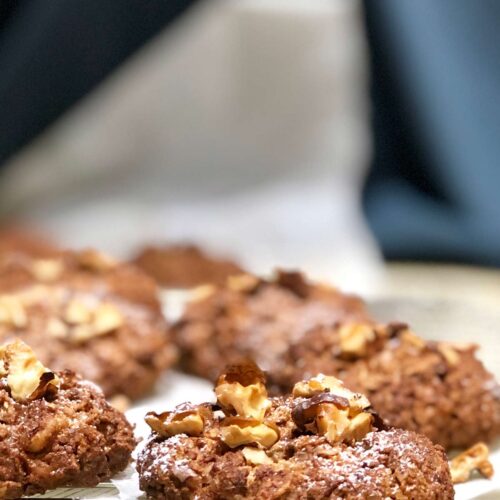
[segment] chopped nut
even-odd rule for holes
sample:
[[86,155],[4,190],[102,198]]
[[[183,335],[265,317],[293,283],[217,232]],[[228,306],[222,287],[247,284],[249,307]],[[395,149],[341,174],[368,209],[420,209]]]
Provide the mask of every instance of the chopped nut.
[[72,306],[70,316],[66,310],[65,320],[75,325],[70,331],[69,338],[72,342],[78,343],[82,343],[94,337],[106,334],[111,332],[122,326],[124,319],[119,309],[112,304],[106,303],[99,304],[94,310],[88,309],[80,303],[74,301],[69,305]]
[[120,394],[113,397],[109,400],[109,402],[114,408],[123,413],[130,408],[131,404],[131,403],[130,399],[126,396],[122,394]]
[[329,442],[333,443],[340,442],[346,442],[362,439],[372,428],[376,420],[370,409],[370,404],[367,398],[360,394],[354,393],[345,388],[341,381],[333,377],[319,376],[313,379],[296,384],[292,393],[296,399],[292,412],[292,419],[300,430],[311,432],[326,436]]
[[215,286],[208,284],[204,285],[198,286],[192,289],[189,296],[189,302],[200,302],[208,298],[214,294],[216,290]]
[[105,272],[110,270],[117,266],[117,261],[110,256],[98,251],[92,249],[88,249],[78,253],[78,261],[81,267],[93,271],[101,272]]
[[172,412],[166,412],[158,414],[150,412],[146,415],[145,420],[152,430],[164,437],[170,437],[177,434],[186,434],[189,436],[200,436],[203,432],[206,415],[206,409],[202,406],[193,406],[185,404],[178,407]]
[[231,413],[235,412],[240,417],[262,420],[267,410],[271,404],[267,396],[267,391],[265,385],[265,377],[262,371],[258,368],[256,364],[250,361],[245,361],[238,364],[230,365],[226,370],[219,378],[216,384],[215,391],[218,403],[226,413]]
[[[319,429],[317,419],[322,420],[325,412],[329,412],[335,409],[341,410],[345,412],[347,418],[349,406],[348,399],[329,393],[320,393],[310,398],[300,400],[294,404],[292,412],[292,418],[296,425],[301,429],[314,431]],[[331,404],[332,408],[328,408]]]
[[233,449],[241,445],[256,444],[266,448],[271,447],[279,438],[278,432],[272,427],[261,422],[260,420],[248,418],[232,417],[226,417],[221,423],[221,438],[223,442]]
[[53,435],[61,429],[64,424],[64,418],[60,416],[56,416],[49,420],[46,426],[33,435],[29,442],[27,446],[27,450],[33,453],[38,453],[42,451],[49,443]]
[[2,358],[4,368],[7,372],[7,383],[10,388],[12,397],[18,401],[40,398],[47,394],[51,394],[55,392],[59,385],[59,380],[57,376],[49,370],[36,358],[34,353],[31,348],[24,343],[18,340],[0,348],[0,358]]
[[72,328],[70,332],[69,340],[74,343],[79,344],[86,342],[92,338],[96,336],[96,332],[92,326],[87,324],[81,324],[83,325],[78,325]]
[[23,306],[28,307],[35,304],[38,304],[43,301],[46,301],[50,303],[59,303],[60,296],[64,293],[63,289],[59,287],[50,286],[39,284],[34,285],[23,289],[15,294],[15,297],[20,301]]
[[70,301],[65,311],[64,316],[65,321],[70,324],[74,325],[85,324],[90,322],[92,317],[92,313],[90,309],[83,303],[75,299]]
[[243,292],[250,293],[256,290],[262,280],[253,275],[244,273],[242,274],[234,275],[227,277],[227,287],[231,290],[238,292]]
[[27,318],[25,310],[22,303],[19,298],[13,295],[0,295],[0,323],[6,324],[18,328],[24,328],[27,324]]
[[64,270],[63,264],[60,260],[52,259],[39,259],[31,262],[31,272],[34,277],[38,280],[44,282],[52,282],[58,279],[62,274]]
[[437,349],[441,355],[445,358],[446,362],[451,366],[457,366],[460,362],[461,358],[457,351],[452,344],[450,344],[443,342],[439,342],[437,345]]
[[69,331],[67,325],[57,318],[53,317],[54,318],[50,318],[47,324],[47,334],[52,337],[57,338],[67,338]]
[[340,347],[342,354],[351,357],[361,357],[366,356],[368,344],[377,338],[373,326],[366,324],[347,324],[342,325],[339,329],[340,343]]
[[353,417],[350,421],[348,428],[344,432],[343,439],[349,441],[357,441],[363,439],[370,431],[371,433],[374,423],[374,418],[372,414],[367,412],[363,412]]
[[419,350],[423,350],[426,346],[426,342],[410,330],[406,328],[405,330],[401,330],[399,336],[402,342],[412,346]]
[[272,464],[273,460],[268,456],[264,450],[252,447],[246,447],[242,449],[242,453],[247,463],[254,465]]
[[120,310],[113,305],[108,303],[103,303],[98,306],[94,313],[94,320],[93,325],[97,336],[113,331],[122,326],[124,320]]
[[476,470],[486,478],[490,479],[493,475],[494,472],[493,467],[489,459],[489,448],[482,442],[476,444],[450,461],[450,469],[452,480],[454,484],[465,482],[469,480],[473,471]]
[[326,376],[321,374],[308,380],[296,383],[293,389],[292,393],[294,397],[302,397],[309,398],[321,393],[331,393],[346,399],[349,403],[349,407],[356,411],[360,411],[369,408],[371,405],[368,399],[362,394],[352,392],[344,386],[343,382],[335,377],[331,376]]
[[320,393],[333,391],[344,388],[343,383],[338,379],[332,376],[326,376],[321,374],[308,380],[297,382],[293,388],[292,393],[293,397],[304,397],[308,398]]

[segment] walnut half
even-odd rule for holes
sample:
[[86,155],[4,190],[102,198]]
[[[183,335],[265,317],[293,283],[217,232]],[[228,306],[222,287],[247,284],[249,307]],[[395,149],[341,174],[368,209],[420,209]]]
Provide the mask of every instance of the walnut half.
[[452,480],[454,484],[465,482],[469,480],[472,473],[476,470],[487,479],[491,478],[494,472],[493,467],[489,459],[489,450],[485,443],[480,442],[468,449],[451,460],[450,465],[450,469]]
[[232,415],[236,414],[240,417],[253,419],[262,420],[267,410],[271,404],[268,398],[265,382],[265,374],[251,361],[244,361],[240,363],[228,366],[225,371],[219,378],[216,384],[215,391],[218,403],[226,414]]
[[37,399],[49,394],[53,394],[58,390],[59,384],[59,380],[57,376],[49,370],[38,360],[30,347],[21,341],[17,340],[0,348],[0,358],[2,365],[2,370],[3,376],[7,376],[7,384],[11,391],[11,396],[17,401],[21,401]]
[[343,383],[334,377],[327,377],[322,375],[307,381],[300,382],[294,387],[293,394],[295,400],[292,411],[292,418],[299,430],[326,436],[330,443],[360,441],[367,433],[372,431],[375,418],[371,410],[369,400],[364,396],[350,391],[344,387]]
[[163,437],[170,437],[179,434],[185,434],[189,436],[199,436],[203,433],[205,421],[208,414],[208,409],[202,405],[198,406],[194,406],[187,404],[177,406],[173,412],[166,412],[159,414],[152,412],[147,413],[145,420],[152,430],[156,432]]
[[270,448],[279,438],[279,433],[276,429],[256,419],[236,417],[227,417],[221,421],[221,440],[231,448],[237,447],[241,445],[246,445],[257,444],[264,448]]

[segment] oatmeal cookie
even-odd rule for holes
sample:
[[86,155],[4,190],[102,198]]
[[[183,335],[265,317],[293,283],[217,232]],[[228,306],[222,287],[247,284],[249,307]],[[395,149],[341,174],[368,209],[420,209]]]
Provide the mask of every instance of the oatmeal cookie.
[[295,381],[319,372],[332,374],[341,378],[349,388],[366,394],[376,410],[389,424],[421,433],[448,449],[468,447],[479,441],[491,441],[500,435],[500,386],[475,355],[477,345],[426,341],[417,336],[404,324],[377,325],[368,323],[359,323],[316,327],[292,344],[286,354],[286,370],[274,373],[274,382],[283,391],[288,390]]
[[158,299],[156,284],[134,266],[119,263],[95,251],[65,252],[59,256],[47,260],[18,255],[0,265],[0,343],[18,337],[30,344],[42,362],[57,370],[71,369],[99,385],[108,397],[120,394],[134,400],[149,392],[160,374],[175,361],[176,351],[171,342]]
[[108,404],[100,390],[91,383],[84,381],[70,371],[52,372],[41,364],[27,345],[18,341],[0,348],[0,498],[12,499],[44,492],[59,487],[92,487],[106,480],[127,467],[136,444],[132,428],[123,415]]
[[144,248],[133,260],[136,265],[157,281],[160,286],[168,288],[190,288],[206,283],[223,284],[228,276],[244,272],[239,265],[231,260],[215,257],[207,254],[197,246],[189,245],[172,245],[170,246],[152,246]]
[[228,499],[232,498],[287,499],[311,498],[318,499],[367,499],[401,498],[446,500],[454,497],[449,468],[444,450],[425,437],[410,431],[388,428],[374,414],[366,397],[347,390],[340,381],[332,377],[319,376],[296,384],[291,395],[268,398],[262,376],[254,366],[239,365],[220,377],[216,386],[217,404],[180,405],[172,411],[160,414],[150,413],[146,418],[153,431],[137,462],[141,488],[152,499],[181,498]]
[[243,356],[252,358],[266,371],[279,371],[285,367],[280,366],[281,360],[290,343],[299,338],[313,326],[348,319],[360,319],[368,316],[363,303],[358,297],[346,295],[329,286],[310,283],[299,273],[278,271],[273,279],[265,280],[246,274],[229,277],[223,287],[204,287],[193,293],[197,298],[189,303],[183,316],[172,328],[172,333],[181,355],[180,362],[182,370],[213,380],[225,364]]

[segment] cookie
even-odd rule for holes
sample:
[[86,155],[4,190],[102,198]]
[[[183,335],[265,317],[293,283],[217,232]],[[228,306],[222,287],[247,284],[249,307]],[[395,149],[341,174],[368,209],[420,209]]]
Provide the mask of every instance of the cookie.
[[155,283],[141,271],[127,264],[121,264],[95,251],[65,252],[56,258],[38,259],[23,255],[14,255],[0,265],[0,343],[18,337],[31,345],[42,362],[56,370],[71,369],[100,386],[107,397],[120,394],[134,400],[148,393],[161,373],[175,361],[176,351],[170,340],[159,302]]
[[0,498],[12,499],[44,492],[59,487],[92,487],[107,480],[127,467],[136,444],[132,428],[123,415],[106,402],[101,391],[92,384],[84,381],[70,371],[52,372],[41,364],[27,345],[18,341],[0,348]]
[[246,274],[230,277],[222,287],[204,287],[194,292],[196,299],[190,302],[181,320],[172,327],[172,335],[181,352],[180,365],[183,370],[214,381],[221,369],[226,363],[244,356],[254,359],[263,369],[271,373],[286,369],[282,361],[290,343],[299,338],[308,330],[317,324],[330,323],[347,319],[361,319],[367,317],[365,306],[359,298],[343,294],[331,287],[307,282],[300,273],[279,271],[273,279],[265,280]]
[[476,357],[474,347],[424,341],[411,332],[405,324],[377,325],[369,316],[361,301],[331,289],[308,283],[299,274],[281,273],[273,282],[265,281],[249,276],[234,279],[224,287],[208,289],[189,305],[180,321],[173,328],[173,336],[181,351],[181,367],[187,371],[212,380],[220,366],[244,356],[254,359],[267,371],[270,389],[273,394],[287,393],[298,380],[320,373],[337,376],[346,382],[351,389],[367,394],[381,416],[395,426],[422,433],[447,448],[468,447],[480,440],[489,441],[500,435],[500,389],[493,377]]
[[37,232],[24,227],[20,225],[10,225],[0,227],[0,262],[4,255],[15,254],[28,255],[37,258],[48,258],[56,256],[62,251],[57,245],[48,238]]
[[373,413],[366,397],[350,392],[336,378],[321,376],[296,384],[291,395],[268,398],[262,375],[254,366],[241,365],[232,368],[218,380],[216,387],[217,404],[181,405],[170,412],[147,414],[146,421],[154,431],[137,461],[141,489],[152,499],[177,498],[187,499],[196,498],[214,499],[225,498],[296,499],[300,498],[329,499],[401,498],[446,500],[455,497],[445,451],[425,437],[410,431],[388,428]]
[[476,345],[425,341],[417,336],[404,324],[378,325],[367,323],[315,327],[290,346],[285,358],[286,370],[274,374],[274,382],[283,391],[288,390],[295,381],[319,372],[333,374],[340,377],[350,389],[366,394],[376,410],[389,424],[421,433],[448,449],[468,447],[479,441],[491,441],[500,435],[500,386],[475,355]]
[[201,248],[191,245],[173,245],[171,246],[152,246],[144,248],[132,261],[145,272],[157,281],[160,286],[168,288],[191,288],[206,283],[223,284],[229,276],[244,272],[239,265],[231,260],[216,257],[206,254]]

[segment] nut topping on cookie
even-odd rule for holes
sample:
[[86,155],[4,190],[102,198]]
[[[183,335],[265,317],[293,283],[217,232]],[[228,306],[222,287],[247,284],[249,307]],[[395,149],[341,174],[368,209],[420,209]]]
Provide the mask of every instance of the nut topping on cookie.
[[217,289],[213,285],[209,284],[200,285],[192,289],[190,295],[189,302],[201,302],[213,295]]
[[19,298],[13,295],[0,295],[0,323],[6,325],[18,328],[22,328],[26,326],[27,322],[27,318],[25,310],[21,301]]
[[349,357],[355,357],[357,358],[365,356],[367,352],[367,345],[377,337],[373,326],[366,324],[354,324],[346,323],[340,327],[339,332],[341,353]]
[[74,300],[69,303],[64,316],[65,321],[72,326],[67,332],[69,340],[76,343],[85,342],[93,337],[103,335],[111,332],[122,326],[124,320],[122,315],[118,308],[112,304],[108,303],[102,303],[92,309],[80,301]]
[[221,438],[231,449],[242,445],[257,444],[265,448],[271,447],[279,438],[279,434],[277,430],[270,426],[256,419],[237,417],[226,417],[221,423]]
[[104,272],[109,271],[118,265],[117,261],[110,256],[104,253],[91,249],[80,251],[77,256],[79,264],[81,268],[91,270],[89,271]]
[[348,406],[355,412],[359,413],[360,410],[368,409],[371,405],[368,399],[363,395],[358,393],[354,393],[345,387],[342,381],[332,376],[326,376],[321,374],[308,380],[302,381],[295,384],[292,394],[294,398],[302,397],[306,399],[321,393],[330,393],[345,398],[348,402]]
[[351,392],[336,378],[321,375],[307,381],[300,382],[294,386],[293,395],[296,399],[292,412],[292,419],[300,430],[316,433],[320,435],[325,435],[330,443],[356,441],[361,439],[373,428],[374,418],[369,409],[371,405],[365,396]]
[[7,384],[11,391],[11,396],[17,401],[22,401],[40,398],[48,394],[53,394],[58,390],[59,384],[59,380],[57,376],[45,367],[36,357],[31,348],[21,341],[17,340],[0,348],[0,359],[2,363],[0,367],[0,374],[7,377]]
[[450,463],[450,469],[452,480],[454,484],[465,482],[469,480],[473,471],[476,470],[487,479],[491,478],[494,472],[493,467],[489,459],[489,450],[485,443],[477,443],[477,444],[455,457]]
[[437,349],[441,355],[445,358],[446,362],[451,366],[457,366],[460,361],[460,356],[456,349],[452,345],[445,342],[441,342],[437,344]]
[[64,270],[63,264],[60,260],[52,259],[40,259],[32,261],[30,270],[33,276],[36,280],[43,282],[52,282],[57,280],[62,274]]
[[264,450],[252,447],[246,447],[242,449],[242,453],[247,463],[254,465],[272,464],[273,461],[267,454]]
[[218,403],[227,414],[232,414],[236,413],[239,417],[262,420],[270,404],[265,384],[265,374],[251,361],[245,361],[239,364],[230,365],[226,370],[219,378],[216,384],[215,391]]
[[410,330],[406,329],[399,332],[399,337],[402,343],[409,345],[415,348],[416,350],[421,351],[426,348],[426,342]]
[[177,407],[174,411],[157,414],[154,412],[149,412],[144,419],[151,429],[163,437],[169,437],[178,434],[185,434],[189,436],[200,436],[203,432],[206,415],[204,413],[204,406],[199,406],[195,407],[190,405],[185,404]]
[[232,275],[227,278],[227,286],[230,290],[238,292],[242,292],[251,293],[258,287],[260,283],[260,279],[253,275],[245,273],[241,273],[243,274]]

